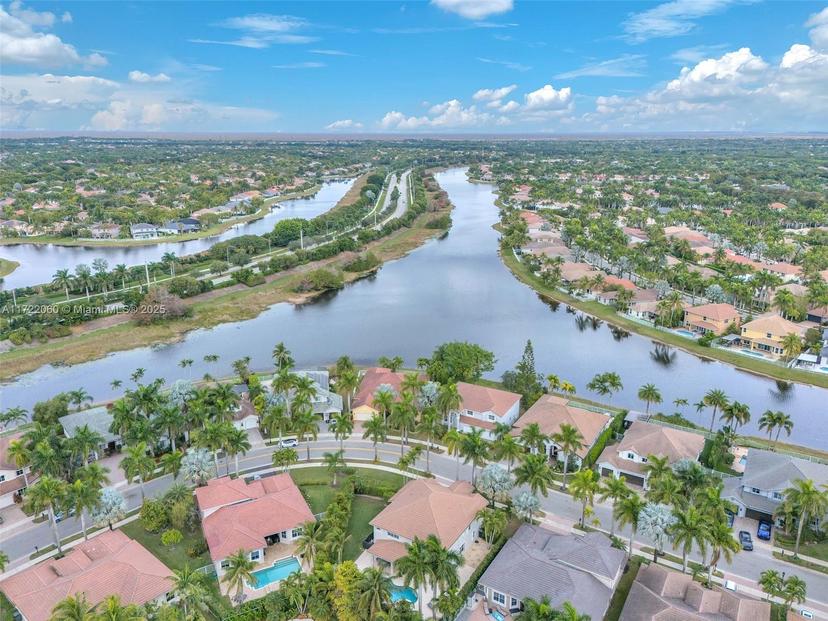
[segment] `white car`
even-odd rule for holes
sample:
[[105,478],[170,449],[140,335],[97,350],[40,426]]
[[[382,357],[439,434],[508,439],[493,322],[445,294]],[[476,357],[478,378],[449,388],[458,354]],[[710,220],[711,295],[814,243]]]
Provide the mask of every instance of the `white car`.
[[298,446],[298,440],[295,438],[285,438],[280,443],[280,448],[294,448]]

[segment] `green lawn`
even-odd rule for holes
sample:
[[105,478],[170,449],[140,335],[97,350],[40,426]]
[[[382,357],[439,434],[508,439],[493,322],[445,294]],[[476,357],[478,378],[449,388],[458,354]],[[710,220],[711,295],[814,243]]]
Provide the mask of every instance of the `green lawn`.
[[13,612],[14,608],[4,593],[0,592],[0,621],[13,621]]
[[355,560],[362,551],[362,541],[373,531],[369,523],[386,505],[384,501],[373,498],[361,496],[354,496],[351,515],[348,525],[349,537],[345,544],[343,551],[343,560]]
[[176,570],[183,568],[185,564],[189,564],[191,568],[198,568],[211,563],[209,552],[205,552],[194,558],[187,555],[187,548],[203,538],[200,528],[196,533],[184,531],[181,543],[173,546],[165,546],[161,543],[160,534],[147,532],[143,527],[140,520],[136,520],[121,527],[125,534],[139,542],[171,569]]
[[[802,535],[799,554],[803,556],[807,556],[828,562],[828,539],[824,539],[820,542],[816,542],[816,535],[809,529],[803,529],[804,531]],[[795,534],[787,535],[780,530],[775,536],[775,542],[778,546],[787,550],[794,551],[796,539]],[[822,568],[823,572],[826,569]]]
[[318,514],[324,512],[337,492],[336,488],[326,485],[302,485],[300,488],[314,514]]
[[[323,467],[310,467],[308,468],[297,468],[290,471],[291,476],[296,484],[300,486],[305,485],[329,485],[332,481],[332,475]],[[390,472],[368,468],[355,468],[355,473],[364,480],[369,481],[373,481],[380,485],[385,485],[393,487],[397,489],[403,485],[407,479],[402,475]],[[342,479],[343,475],[341,473],[338,478]]]
[[620,579],[615,592],[612,597],[609,607],[604,617],[604,621],[617,621],[620,617],[632,585],[636,577],[642,561],[635,557],[629,561],[629,569]]

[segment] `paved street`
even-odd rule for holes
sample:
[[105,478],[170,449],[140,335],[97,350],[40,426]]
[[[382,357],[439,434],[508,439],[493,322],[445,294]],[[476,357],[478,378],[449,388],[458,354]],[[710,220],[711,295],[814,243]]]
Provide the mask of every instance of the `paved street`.
[[[730,564],[720,563],[719,568],[727,578],[732,578],[741,583],[750,585],[756,581],[763,570],[771,568],[789,575],[798,575],[807,581],[809,597],[822,608],[828,611],[828,575],[788,564],[773,558],[768,546],[757,546],[753,552],[739,552]],[[10,568],[25,562],[36,546],[46,547],[53,541],[50,526],[45,522],[27,527],[20,527],[9,533],[0,531],[1,547],[11,559]],[[581,506],[568,495],[556,490],[550,490],[547,498],[541,498],[541,506],[555,523],[572,524],[580,518]],[[471,465],[459,464],[452,456],[432,453],[430,462],[432,474],[443,480],[454,480],[458,472],[461,479],[471,480]],[[345,442],[345,460],[371,461],[374,455],[374,448],[371,442],[355,435]],[[239,460],[242,470],[262,469],[270,466],[272,448],[262,447],[252,451]],[[330,434],[322,432],[318,441],[309,443],[311,459],[321,459],[324,453],[339,450],[339,444]],[[166,475],[144,484],[147,496],[161,495],[173,483],[172,476]],[[400,444],[382,443],[378,447],[380,461],[394,465],[400,456]],[[121,486],[129,510],[138,508],[142,502],[138,485]],[[68,537],[80,532],[80,521],[70,517],[58,525],[62,537]],[[611,506],[595,503],[594,512],[604,529],[610,527]],[[306,445],[302,443],[297,450],[300,463],[306,459]],[[425,451],[416,464],[417,469],[425,469]],[[629,537],[629,529],[617,529],[619,536]],[[637,542],[648,543],[643,537],[636,537]],[[693,560],[702,561],[698,554],[692,554]],[[221,474],[226,470],[223,462],[220,466]]]

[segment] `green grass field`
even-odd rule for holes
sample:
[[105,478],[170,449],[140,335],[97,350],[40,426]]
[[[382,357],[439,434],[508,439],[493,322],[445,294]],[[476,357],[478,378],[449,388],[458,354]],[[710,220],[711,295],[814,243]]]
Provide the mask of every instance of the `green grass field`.
[[362,551],[361,542],[373,531],[369,523],[386,505],[384,501],[377,499],[361,496],[355,496],[353,501],[351,514],[348,526],[349,537],[346,542],[343,551],[343,560],[355,560]]
[[192,557],[187,554],[187,548],[203,538],[200,528],[194,533],[184,531],[182,540],[179,544],[171,546],[164,546],[161,542],[161,533],[150,533],[144,529],[139,519],[124,525],[121,529],[130,537],[138,541],[172,570],[179,570],[187,564],[192,568],[198,568],[211,563],[209,552],[205,552],[196,557]]

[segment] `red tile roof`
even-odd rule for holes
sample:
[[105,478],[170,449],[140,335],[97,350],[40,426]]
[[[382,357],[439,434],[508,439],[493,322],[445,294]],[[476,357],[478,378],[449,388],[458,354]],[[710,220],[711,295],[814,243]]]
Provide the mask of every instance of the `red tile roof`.
[[44,561],[3,581],[0,588],[28,621],[48,621],[55,605],[70,595],[84,592],[89,603],[96,604],[111,595],[119,596],[122,604],[133,604],[140,605],[166,594],[172,587],[170,570],[138,542],[131,539],[120,530],[105,532],[75,547],[61,559]]
[[202,526],[212,560],[217,561],[227,557],[241,549],[249,551],[266,547],[265,537],[295,528],[315,519],[300,491],[289,475],[285,473],[246,484],[244,480],[225,477],[208,481],[208,486],[195,489],[199,508],[203,513],[211,509],[215,510],[202,519]]
[[462,401],[461,408],[478,412],[491,412],[502,418],[520,399],[521,395],[507,391],[464,382],[457,382],[457,389]]
[[401,391],[401,384],[406,374],[399,372],[394,372],[387,368],[379,367],[373,367],[365,370],[361,380],[360,386],[355,395],[352,402],[352,408],[357,408],[362,406],[373,407],[373,396],[379,386],[383,384],[387,384],[393,387],[398,396]]

